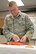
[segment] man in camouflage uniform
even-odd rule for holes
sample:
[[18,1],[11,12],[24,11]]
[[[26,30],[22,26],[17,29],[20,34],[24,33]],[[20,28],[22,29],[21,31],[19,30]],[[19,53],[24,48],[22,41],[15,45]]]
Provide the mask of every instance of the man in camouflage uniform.
[[10,14],[8,14],[5,18],[4,23],[4,27],[3,32],[5,36],[7,39],[8,42],[9,40],[10,42],[11,38],[16,42],[21,41],[19,42],[24,42],[25,44],[26,40],[26,36],[28,39],[29,34],[28,36],[29,33],[33,35],[34,30],[33,25],[33,24],[27,15],[27,14],[21,12],[18,8],[16,2],[12,1],[10,2],[9,3],[9,8]]

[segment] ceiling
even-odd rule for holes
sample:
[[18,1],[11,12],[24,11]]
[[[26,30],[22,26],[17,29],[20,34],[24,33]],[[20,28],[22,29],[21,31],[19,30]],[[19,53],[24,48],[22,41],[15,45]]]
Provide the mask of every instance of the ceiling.
[[[21,10],[24,10],[26,8],[36,8],[36,0],[22,0],[23,4],[24,2],[24,7],[20,7]],[[8,10],[8,0],[0,0],[0,11],[4,11]]]

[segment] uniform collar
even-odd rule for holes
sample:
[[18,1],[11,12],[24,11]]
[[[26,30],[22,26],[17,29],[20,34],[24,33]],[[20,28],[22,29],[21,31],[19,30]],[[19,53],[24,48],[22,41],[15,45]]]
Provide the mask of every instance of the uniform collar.
[[21,11],[19,11],[17,15],[17,16],[14,17],[19,17],[21,15]]

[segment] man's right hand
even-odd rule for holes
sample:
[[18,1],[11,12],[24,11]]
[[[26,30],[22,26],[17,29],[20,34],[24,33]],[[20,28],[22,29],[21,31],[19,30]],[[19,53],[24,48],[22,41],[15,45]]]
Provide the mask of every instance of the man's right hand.
[[19,39],[18,35],[14,34],[13,35],[12,37],[15,42],[16,42],[20,41],[20,37]]

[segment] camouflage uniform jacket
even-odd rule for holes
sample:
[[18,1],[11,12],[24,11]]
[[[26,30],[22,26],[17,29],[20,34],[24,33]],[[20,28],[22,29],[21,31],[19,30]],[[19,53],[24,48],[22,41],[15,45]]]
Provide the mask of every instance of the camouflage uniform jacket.
[[15,34],[17,34],[21,39],[24,35],[25,37],[28,33],[29,32],[33,34],[34,29],[33,24],[30,19],[27,15],[27,14],[20,12],[19,13],[15,18],[12,14],[8,14],[5,18],[4,23],[4,27],[3,32],[9,42],[10,40],[12,35]]

